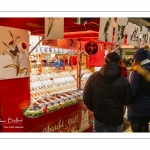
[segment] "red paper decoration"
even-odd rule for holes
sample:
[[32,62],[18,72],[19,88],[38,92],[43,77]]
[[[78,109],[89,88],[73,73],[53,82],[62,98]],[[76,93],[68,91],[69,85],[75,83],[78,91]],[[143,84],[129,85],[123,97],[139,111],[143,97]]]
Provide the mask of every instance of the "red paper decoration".
[[97,53],[98,51],[98,47],[97,43],[93,42],[94,41],[90,41],[86,43],[85,46],[85,52],[89,55],[93,55]]
[[45,114],[48,113],[48,108],[46,106],[43,110]]

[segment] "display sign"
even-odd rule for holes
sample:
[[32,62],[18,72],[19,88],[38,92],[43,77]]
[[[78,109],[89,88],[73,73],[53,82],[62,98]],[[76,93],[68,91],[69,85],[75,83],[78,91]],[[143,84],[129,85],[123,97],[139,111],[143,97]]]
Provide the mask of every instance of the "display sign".
[[19,78],[25,77],[29,77],[29,58],[28,54],[29,50],[29,35],[27,30],[25,30],[13,28],[8,27],[0,26],[0,63],[0,80],[6,79]]
[[140,27],[135,24],[128,22],[128,27],[127,31],[128,35],[127,33],[128,37],[127,36],[128,41],[127,43],[128,45],[139,46],[140,44]]
[[48,39],[63,39],[64,37],[64,18],[45,18],[45,38]]
[[147,28],[143,26],[142,27],[142,33],[141,42],[141,46],[145,45],[146,43],[147,45],[148,39],[148,28]]
[[63,119],[58,120],[56,123],[52,124],[48,124],[43,128],[42,132],[81,132],[87,129],[92,126],[93,122],[93,116],[92,112],[91,112],[87,110],[85,111],[81,111],[70,116],[70,117]]
[[114,39],[114,44],[119,45],[124,45],[124,40],[126,32],[128,18],[117,18],[116,26],[115,30]]
[[114,19],[114,18],[100,18],[99,34],[99,40],[102,41],[108,42],[112,42],[113,29]]

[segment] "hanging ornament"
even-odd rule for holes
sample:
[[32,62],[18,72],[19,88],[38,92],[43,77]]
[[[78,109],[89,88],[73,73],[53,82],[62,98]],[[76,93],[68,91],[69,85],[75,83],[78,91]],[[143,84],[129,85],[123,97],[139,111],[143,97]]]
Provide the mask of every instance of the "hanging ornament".
[[90,41],[86,43],[85,46],[85,52],[89,55],[93,55],[97,53],[98,51],[98,46],[96,42]]

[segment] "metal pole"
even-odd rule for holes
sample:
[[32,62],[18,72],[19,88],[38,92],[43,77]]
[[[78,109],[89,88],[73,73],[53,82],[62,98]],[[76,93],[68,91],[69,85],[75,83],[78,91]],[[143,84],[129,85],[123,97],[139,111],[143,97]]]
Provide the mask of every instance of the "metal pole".
[[28,54],[29,56],[31,52],[32,53],[35,48],[41,43],[39,42],[43,42],[42,41],[45,37],[44,35],[41,40],[36,44]]

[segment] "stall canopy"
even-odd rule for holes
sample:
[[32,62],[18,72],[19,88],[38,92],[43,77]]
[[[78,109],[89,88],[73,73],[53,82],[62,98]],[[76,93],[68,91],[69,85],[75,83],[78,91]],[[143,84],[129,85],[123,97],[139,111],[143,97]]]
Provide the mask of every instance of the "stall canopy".
[[[74,22],[74,18],[65,18],[64,21],[64,37],[67,38],[78,38],[82,37],[87,39],[88,38],[94,37],[98,38],[99,26],[100,18],[82,18],[83,22],[86,22],[84,23],[78,24]],[[32,36],[33,35],[44,35],[44,24],[45,18],[0,18],[0,26],[5,26],[17,28],[23,29],[30,30]],[[89,31],[87,32],[82,32],[84,31]]]
[[[99,38],[99,30],[100,18],[80,18],[83,20],[79,23],[75,22],[75,18],[64,18],[64,39],[57,41],[58,46],[64,48],[66,45],[66,41],[65,39],[78,39],[78,41],[86,42],[89,41],[94,41],[98,43],[98,44],[102,44],[106,43],[102,41],[100,42],[98,38]],[[30,34],[33,35],[43,36],[45,32],[44,26],[45,28],[45,18],[0,18],[0,26],[6,26],[10,27],[23,29],[28,30],[32,33]],[[89,63],[89,65],[95,66],[99,66],[103,65],[104,59],[104,50],[99,48],[99,50],[103,50],[95,55],[95,56],[90,58]],[[99,61],[101,59],[102,61],[99,65]],[[113,44],[108,42],[107,42],[107,44]],[[98,61],[98,62],[96,61],[97,59]]]

